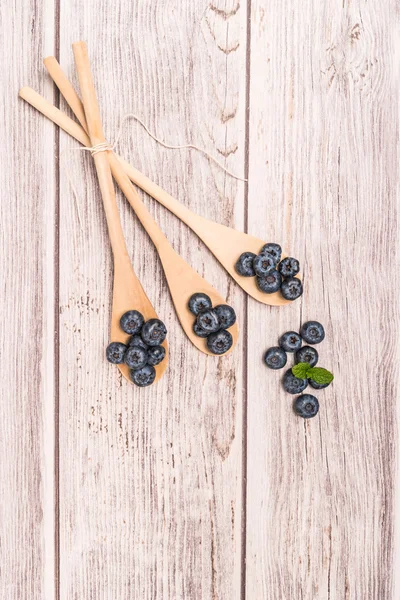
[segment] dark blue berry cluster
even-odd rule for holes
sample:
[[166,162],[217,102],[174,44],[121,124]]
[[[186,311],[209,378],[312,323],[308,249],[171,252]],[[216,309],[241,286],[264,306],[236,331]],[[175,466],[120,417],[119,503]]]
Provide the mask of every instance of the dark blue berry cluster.
[[[323,325],[316,321],[309,321],[303,324],[299,332],[291,331],[284,333],[279,340],[279,346],[269,348],[264,355],[265,364],[270,368],[275,370],[283,368],[286,364],[288,359],[288,353],[294,353],[295,364],[304,363],[308,364],[311,371],[326,371],[322,369],[313,369],[317,363],[319,356],[317,350],[311,346],[322,342],[325,337],[325,333]],[[313,417],[318,413],[319,405],[317,398],[310,394],[302,394],[309,384],[313,389],[321,389],[327,387],[330,383],[319,383],[310,377],[300,378],[295,376],[290,367],[285,373],[282,380],[284,389],[291,394],[301,394],[295,401],[294,406],[295,412],[299,415],[305,418],[309,418]],[[304,340],[309,345],[302,346]]]
[[190,298],[188,304],[189,309],[196,318],[193,326],[193,330],[196,335],[206,339],[208,349],[213,353],[219,355],[226,353],[231,347],[233,342],[231,333],[226,330],[236,322],[236,315],[234,309],[227,305],[218,305],[213,308],[211,299],[207,294],[201,293],[195,293]]
[[258,256],[251,252],[246,252],[242,253],[235,266],[237,273],[245,277],[256,277],[257,285],[262,292],[270,294],[280,290],[282,295],[285,299],[293,301],[301,296],[303,292],[302,282],[296,276],[300,270],[300,265],[297,259],[290,257],[285,258],[281,260],[282,251],[281,246],[275,243],[267,243],[262,248]]
[[145,321],[143,315],[138,311],[132,310],[127,312],[121,317],[120,322],[121,329],[126,333],[132,336],[127,344],[117,342],[113,342],[106,348],[106,356],[108,361],[114,364],[121,364],[125,363],[130,369],[130,375],[133,382],[140,387],[144,387],[150,385],[154,382],[156,375],[155,366],[162,362],[165,357],[166,351],[162,344],[166,338],[167,330],[163,322],[155,318]]

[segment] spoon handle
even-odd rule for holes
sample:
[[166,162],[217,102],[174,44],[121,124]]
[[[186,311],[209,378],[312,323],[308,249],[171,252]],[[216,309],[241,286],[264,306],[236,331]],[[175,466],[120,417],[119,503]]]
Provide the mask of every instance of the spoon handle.
[[57,60],[54,56],[48,56],[43,61],[44,65],[53,81],[68,104],[85,131],[87,134],[88,130],[87,123],[83,104],[73,86],[66,76]]
[[136,214],[152,241],[159,252],[170,246],[170,244],[162,231],[151,215],[142,201],[126,173],[122,165],[115,154],[110,151],[108,158],[112,174],[119,186],[121,190],[134,210]]
[[[135,212],[157,249],[168,244],[166,237],[158,226],[141,200],[136,190],[133,186],[130,180],[131,176],[127,174],[128,169],[133,172],[132,176],[137,174],[147,181],[148,193],[156,199],[158,198],[152,195],[160,191],[169,196],[138,171],[132,168],[122,159],[109,151],[108,158],[112,173],[119,186],[128,200]],[[57,60],[53,57],[48,57],[44,59],[44,63],[51,77],[80,123],[85,131],[88,132],[88,125],[82,103],[74,88],[62,70]],[[177,201],[170,197],[170,200],[189,214],[194,215]]]
[[[110,239],[114,257],[114,261],[117,265],[120,260],[129,259],[116,201],[116,196],[110,166],[106,155],[109,151],[97,153],[93,155],[104,205]],[[86,45],[84,42],[73,43],[74,56],[79,79],[91,145],[94,146],[105,142],[98,104],[92,77]]]
[[[207,227],[208,220],[198,216],[134,167],[122,158],[118,156],[118,158],[130,180],[174,214],[198,234],[203,233],[205,227]],[[55,57],[51,56],[44,59],[44,64],[50,76],[75,115],[84,130],[88,131],[83,105],[77,93],[65,74]]]
[[122,166],[124,171],[130,180],[154,199],[156,200],[176,216],[193,230],[197,234],[202,234],[205,228],[210,221],[194,213],[184,205],[143,174],[137,169],[131,165],[121,157],[117,157]]

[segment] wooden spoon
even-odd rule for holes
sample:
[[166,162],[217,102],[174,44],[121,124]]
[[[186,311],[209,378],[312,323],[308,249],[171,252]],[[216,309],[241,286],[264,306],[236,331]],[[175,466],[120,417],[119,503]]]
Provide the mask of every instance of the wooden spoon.
[[[105,152],[99,152],[93,156],[98,176],[107,222],[114,261],[113,299],[111,325],[111,340],[126,343],[130,336],[124,333],[120,327],[120,318],[126,311],[135,309],[141,312],[146,320],[153,318],[158,318],[156,313],[133,270],[127,250],[120,221],[112,178],[107,157]],[[81,81],[82,93],[88,104],[88,115],[93,115],[89,123],[90,139],[86,140],[93,146],[104,141],[101,124],[95,104],[92,99],[89,77],[81,73]],[[168,364],[168,347],[166,342],[163,343],[167,353],[164,359],[156,368],[156,382],[164,373]],[[123,375],[130,381],[129,368],[125,365],[118,365]]]
[[[238,274],[235,269],[235,264],[241,253],[249,251],[258,254],[265,242],[258,238],[196,215],[191,211],[122,158],[118,157],[124,169],[130,180],[168,209],[193,230],[219,261],[232,277],[247,293],[260,302],[270,305],[284,305],[289,303],[280,293],[268,294],[261,292],[257,286],[255,277],[244,277]],[[86,131],[86,122],[83,108],[79,97],[58,63],[54,57],[48,57],[44,59],[44,63],[50,75],[82,126]]]
[[[211,356],[217,356],[208,350],[206,341],[195,334],[193,328],[195,318],[188,308],[188,301],[191,295],[197,292],[204,292],[211,298],[213,305],[227,304],[221,295],[177,254],[171,246],[165,236],[144,205],[123,169],[121,164],[112,152],[102,153],[107,155],[112,173],[156,247],[161,260],[171,294],[179,320],[187,336],[198,349]],[[65,130],[87,146],[90,141],[80,127],[55,107],[43,105],[43,99],[37,94],[26,88],[20,91],[21,96],[32,104],[47,116],[51,114],[51,118]],[[239,333],[237,322],[229,330],[233,339],[233,344],[226,354],[232,351],[237,342]],[[86,48],[83,41],[73,45],[76,60],[83,50],[77,50],[82,43],[87,58]],[[86,126],[86,118],[81,115],[82,123]],[[75,113],[75,107],[73,102],[71,108]]]

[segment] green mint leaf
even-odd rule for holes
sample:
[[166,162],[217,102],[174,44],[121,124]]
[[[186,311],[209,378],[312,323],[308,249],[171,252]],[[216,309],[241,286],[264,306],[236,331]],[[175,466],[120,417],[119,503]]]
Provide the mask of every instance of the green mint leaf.
[[292,372],[294,376],[300,379],[304,379],[308,378],[308,374],[310,370],[310,364],[305,362],[301,362],[292,367]]
[[308,370],[307,377],[311,379],[318,384],[328,384],[332,382],[334,378],[333,374],[327,370],[323,368],[317,367],[313,367]]

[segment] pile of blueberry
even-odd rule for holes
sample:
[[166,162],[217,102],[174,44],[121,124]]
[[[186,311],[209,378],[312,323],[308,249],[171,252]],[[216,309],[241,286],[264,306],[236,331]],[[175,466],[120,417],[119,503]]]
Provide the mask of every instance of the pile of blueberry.
[[218,355],[226,353],[231,347],[233,342],[231,333],[226,330],[236,322],[236,315],[234,309],[227,305],[218,305],[213,308],[211,299],[207,294],[201,293],[195,293],[190,298],[188,304],[189,309],[196,318],[193,327],[194,333],[198,336],[207,339],[207,347],[213,353]]
[[[283,368],[287,362],[287,353],[294,353],[295,363],[303,366],[304,374],[311,373],[310,377],[299,378],[293,373],[291,368],[286,371],[283,378],[283,387],[289,394],[301,394],[309,384],[313,389],[322,389],[327,387],[333,378],[332,374],[324,369],[315,368],[319,357],[317,350],[309,345],[302,346],[303,340],[311,345],[319,344],[326,337],[323,325],[316,321],[308,321],[301,327],[300,334],[290,330],[279,339],[279,346],[273,347],[267,350],[264,357],[264,361],[268,367],[275,370]],[[310,394],[303,394],[295,400],[294,407],[297,414],[305,418],[312,418],[318,413],[319,403],[316,397]],[[313,372],[315,377],[322,382],[315,381],[312,377]]]
[[145,322],[143,315],[138,311],[134,310],[130,310],[123,315],[120,320],[121,329],[126,333],[132,336],[127,345],[119,342],[114,342],[110,343],[106,350],[106,356],[108,361],[114,364],[120,364],[125,363],[130,369],[130,375],[133,382],[140,387],[144,387],[150,385],[154,382],[156,375],[155,366],[162,362],[165,357],[166,352],[165,348],[161,345],[166,338],[167,330],[164,323],[158,319],[154,318]]
[[235,265],[235,269],[241,275],[245,277],[256,277],[258,287],[262,292],[270,294],[280,290],[282,295],[285,299],[293,301],[301,296],[303,292],[302,282],[296,276],[300,270],[300,265],[297,259],[290,257],[285,258],[281,260],[282,251],[281,246],[275,243],[267,243],[262,248],[258,256],[251,252],[246,252],[242,253]]

